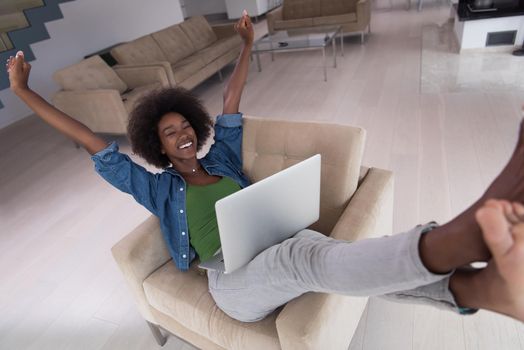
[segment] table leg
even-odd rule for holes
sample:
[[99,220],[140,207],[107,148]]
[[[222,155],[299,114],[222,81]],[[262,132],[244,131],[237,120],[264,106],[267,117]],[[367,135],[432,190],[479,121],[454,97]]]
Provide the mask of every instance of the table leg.
[[342,56],[344,56],[344,38],[343,31],[341,28],[340,36],[341,46]]
[[335,68],[337,67],[336,58],[336,38],[333,38],[332,42],[333,54],[333,67]]
[[327,77],[326,62],[325,47],[322,48],[323,58],[323,63],[324,77],[324,81],[327,81]]

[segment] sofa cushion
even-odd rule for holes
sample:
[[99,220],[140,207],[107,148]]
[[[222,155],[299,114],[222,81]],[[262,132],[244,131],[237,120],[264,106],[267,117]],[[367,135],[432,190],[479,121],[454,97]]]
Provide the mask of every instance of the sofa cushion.
[[154,90],[162,87],[161,83],[155,83],[137,87],[125,93],[121,96],[125,109],[130,114],[134,107],[136,102],[143,96],[148,93]]
[[195,48],[189,38],[179,25],[173,25],[163,30],[153,33],[152,36],[164,53],[168,61],[173,64],[189,56],[195,52]]
[[98,55],[95,55],[78,63],[62,69],[54,73],[53,78],[64,90],[79,90],[102,89],[112,89],[117,90],[121,93],[127,89],[127,85],[118,76]]
[[241,38],[237,35],[230,37],[221,39],[214,43],[210,46],[199,51],[197,57],[201,58],[207,65],[212,62],[221,56],[228,52],[239,48],[242,42]]
[[200,58],[195,55],[186,58],[178,62],[172,66],[173,75],[177,83],[182,82],[191,76],[195,74],[202,68],[207,64]]
[[284,20],[276,20],[274,24],[274,29],[277,30],[283,30],[293,28],[300,28],[309,27],[313,26],[313,18],[302,18],[304,19]]
[[179,25],[192,42],[196,50],[199,50],[209,46],[217,40],[217,36],[216,35],[207,21],[203,16],[196,16],[188,19]]
[[209,339],[227,349],[258,349],[263,350],[280,348],[275,321],[280,309],[259,322],[245,323],[234,320],[225,314],[217,307],[208,290],[207,277],[203,275],[199,275],[196,268],[196,264],[192,264],[189,271],[183,272],[177,269],[171,260],[151,274],[143,283],[144,291],[147,299],[153,308],[171,317],[192,331]]
[[325,16],[340,15],[353,12],[356,12],[356,4],[357,0],[323,0],[321,3],[321,7],[320,12],[321,16]]
[[349,14],[330,16],[326,16],[313,18],[313,25],[336,25],[343,24],[351,22],[355,22],[357,21],[357,17],[355,13],[347,13]]
[[167,61],[167,59],[163,52],[151,35],[148,35],[134,40],[128,43],[113,48],[110,53],[116,60],[120,64],[127,64],[131,65],[136,64],[146,64],[163,61]]
[[321,12],[321,0],[286,0],[283,4],[283,19],[288,20],[308,18],[320,16]]

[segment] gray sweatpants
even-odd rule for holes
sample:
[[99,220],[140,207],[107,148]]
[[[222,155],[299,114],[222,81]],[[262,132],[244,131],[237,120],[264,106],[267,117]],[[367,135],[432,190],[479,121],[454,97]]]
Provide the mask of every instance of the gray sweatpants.
[[450,274],[433,274],[425,268],[419,256],[418,245],[421,234],[431,229],[429,224],[417,227],[407,232],[394,235],[352,242],[332,239],[312,230],[302,230],[293,237],[263,251],[245,266],[229,274],[225,274],[215,271],[208,271],[209,290],[219,308],[231,317],[244,322],[254,322],[262,319],[287,302],[307,292],[332,293],[355,296],[381,296],[400,301],[431,304],[438,307],[459,311],[453,296],[448,289]]

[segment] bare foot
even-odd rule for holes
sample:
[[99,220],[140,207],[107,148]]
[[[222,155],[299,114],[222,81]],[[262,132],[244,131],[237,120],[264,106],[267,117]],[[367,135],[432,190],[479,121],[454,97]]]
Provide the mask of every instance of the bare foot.
[[493,256],[486,268],[479,272],[467,275],[459,275],[450,285],[453,292],[453,287],[457,287],[455,296],[459,305],[474,308],[482,308],[504,314],[524,322],[524,205],[501,200],[489,200],[482,208],[477,211],[476,217],[482,230],[484,239]]

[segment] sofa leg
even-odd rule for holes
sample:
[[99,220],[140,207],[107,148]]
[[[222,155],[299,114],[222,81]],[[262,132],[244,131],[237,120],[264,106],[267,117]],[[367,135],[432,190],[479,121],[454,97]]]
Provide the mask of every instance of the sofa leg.
[[167,339],[168,338],[163,335],[162,334],[158,326],[148,321],[146,321],[157,343],[161,346],[165,345]]

